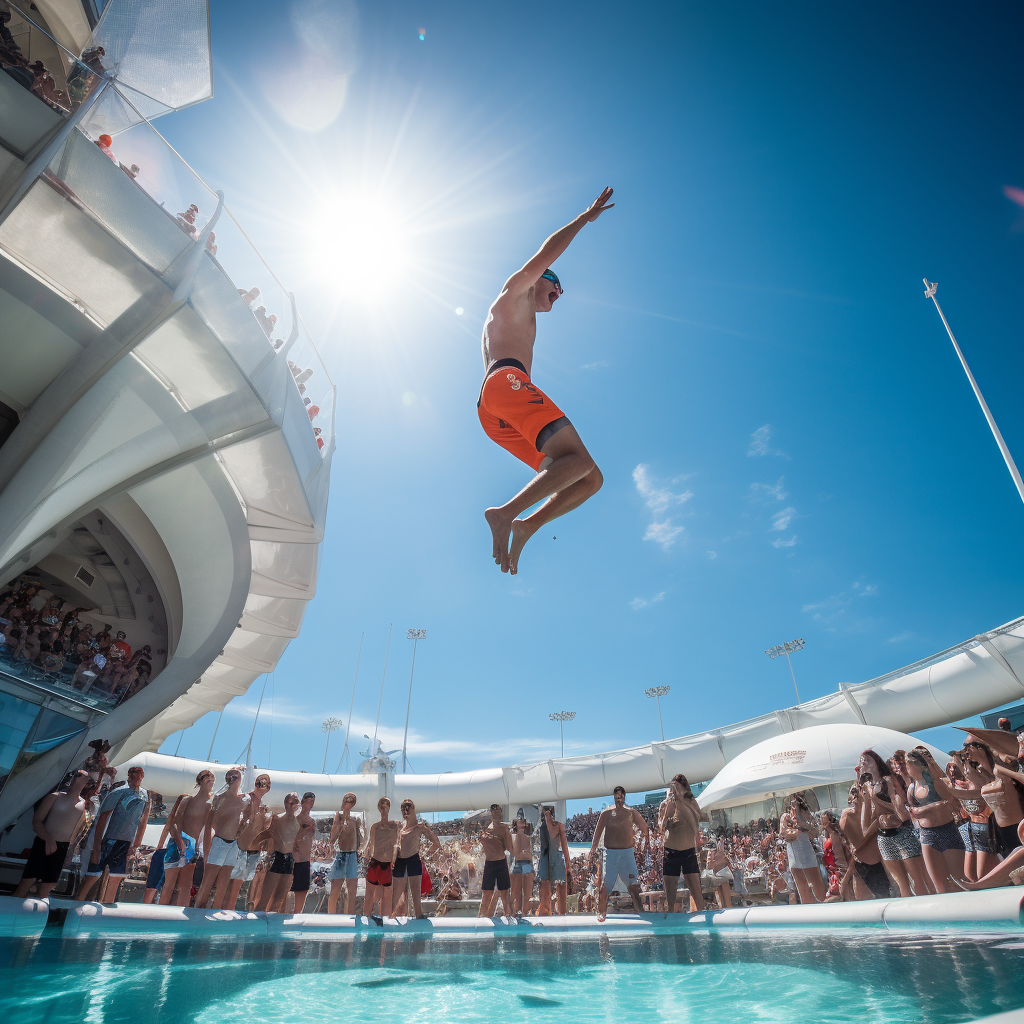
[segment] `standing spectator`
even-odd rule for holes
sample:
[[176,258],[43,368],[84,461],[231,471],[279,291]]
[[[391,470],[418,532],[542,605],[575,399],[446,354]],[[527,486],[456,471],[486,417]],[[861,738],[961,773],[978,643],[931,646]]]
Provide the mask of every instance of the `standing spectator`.
[[386,796],[380,798],[377,803],[380,819],[370,826],[364,849],[368,862],[365,876],[366,886],[363,908],[364,916],[372,917],[378,901],[380,906],[380,920],[390,915],[392,908],[392,873],[391,868],[401,824],[389,820],[390,800]]
[[424,871],[420,856],[420,842],[424,840],[439,853],[441,849],[439,839],[425,823],[418,820],[413,800],[406,798],[401,802],[400,811],[404,819],[392,859],[392,876],[395,883],[392,894],[393,912],[397,913],[400,898],[405,895],[405,889],[410,890],[414,917],[420,920],[423,916],[421,907],[422,885]]
[[605,838],[605,851],[603,867],[603,886],[601,893],[598,920],[604,921],[607,914],[607,900],[620,875],[637,912],[641,912],[639,875],[635,857],[635,846],[634,827],[638,828],[643,836],[650,840],[650,830],[646,821],[638,811],[625,805],[626,792],[622,786],[616,786],[613,791],[614,806],[603,811],[598,820],[590,852],[591,859],[595,859],[601,838]]
[[32,826],[36,835],[20,882],[13,895],[17,897],[25,897],[32,885],[38,883],[37,897],[44,900],[59,879],[66,860],[71,841],[75,838],[86,816],[88,804],[82,792],[92,781],[87,770],[79,769],[74,774],[66,790],[58,790],[45,797],[39,802],[32,819]]
[[[926,748],[917,747],[906,754],[906,764],[912,781],[907,792],[907,801],[910,813],[918,824],[925,863],[938,893],[955,891],[954,881],[964,881],[964,844],[953,818],[950,802],[955,806],[956,794]],[[963,791],[965,796],[973,796],[971,792]]]
[[[524,917],[528,913],[532,902],[534,875],[533,850],[533,825],[520,813],[514,821],[513,838],[513,863],[511,879],[511,893],[514,913]],[[550,911],[550,894],[546,910]]]
[[853,867],[856,877],[851,878],[856,899],[888,898],[890,894],[889,879],[882,864],[877,842],[878,820],[873,820],[864,828],[861,803],[864,798],[862,784],[854,784],[849,791],[848,808],[843,811],[840,820],[840,826],[849,844],[854,861]]
[[339,898],[343,886],[347,887],[346,913],[355,915],[357,894],[359,859],[358,851],[361,844],[362,821],[351,814],[358,802],[355,793],[346,793],[342,802],[342,809],[335,814],[330,835],[330,846],[337,845],[337,851],[329,874],[330,892],[328,899],[328,913],[336,913]]
[[[247,795],[241,828],[236,838],[238,850],[236,863],[231,875],[231,885],[218,905],[220,909],[235,909],[242,885],[254,882],[262,851],[269,837],[265,835],[268,831],[272,815],[270,809],[262,801],[271,790],[271,780],[267,774],[261,774],[256,777],[253,790]],[[256,903],[251,896],[249,902]]]
[[281,813],[273,816],[270,826],[270,850],[272,854],[256,910],[273,912],[286,895],[290,887],[294,866],[294,844],[300,828],[298,817],[300,809],[300,799],[297,793],[291,792],[284,797],[284,808]]
[[238,859],[238,849],[237,840],[246,807],[246,797],[239,792],[242,778],[242,770],[236,766],[225,773],[226,790],[215,796],[209,809],[203,830],[203,847],[206,859],[203,880],[195,904],[196,908],[205,908],[212,891],[216,886],[218,902],[222,901],[231,884],[231,875]]
[[661,805],[658,826],[664,833],[663,877],[668,913],[676,913],[676,897],[680,875],[684,876],[694,912],[700,912],[704,909],[700,878],[700,868],[696,849],[699,838],[699,823],[709,818],[696,802],[685,776],[677,774],[670,781],[665,801]]
[[554,883],[556,905],[559,915],[565,915],[566,908],[570,858],[565,825],[555,819],[553,806],[547,805],[543,807],[539,830],[540,855],[538,863],[539,897],[540,901],[539,910],[540,915],[549,915],[551,911],[552,885]]
[[86,900],[105,870],[109,870],[109,879],[98,896],[100,902],[108,902],[107,896],[114,896],[127,871],[128,858],[141,844],[150,811],[150,795],[142,786],[145,773],[142,767],[134,766],[128,770],[128,786],[110,790],[100,807],[94,833],[92,849],[85,876],[74,898]]
[[479,835],[485,858],[482,882],[482,895],[478,917],[490,917],[496,912],[499,895],[508,916],[514,916],[514,911],[511,901],[511,880],[505,853],[513,850],[513,844],[510,829],[502,820],[500,804],[492,804],[490,808],[491,820]]
[[[311,861],[312,845],[315,833],[315,823],[310,813],[315,803],[315,794],[310,791],[303,794],[300,805],[300,812],[297,819],[300,827],[293,848],[293,872],[290,890],[293,895],[294,913],[303,913],[306,897],[310,887],[311,875]],[[280,901],[282,910],[284,903],[284,895]]]
[[143,897],[142,904],[152,904],[158,899],[165,880],[163,865],[167,842],[170,836],[170,821],[174,816],[181,802],[186,799],[186,795],[178,795],[159,837],[158,843],[151,856],[147,871],[147,877]]
[[799,794],[793,794],[789,800],[789,809],[780,817],[780,835],[786,843],[790,869],[797,885],[801,903],[822,902],[826,895],[816,853],[809,838],[818,832],[806,800]]
[[[165,882],[160,900],[161,905],[173,904],[180,906],[190,906],[192,882],[199,855],[200,842],[212,804],[211,795],[215,779],[214,772],[205,769],[196,776],[197,793],[187,797],[178,806],[177,812],[169,819],[171,842],[164,855]],[[176,889],[178,894],[176,902],[174,896]]]

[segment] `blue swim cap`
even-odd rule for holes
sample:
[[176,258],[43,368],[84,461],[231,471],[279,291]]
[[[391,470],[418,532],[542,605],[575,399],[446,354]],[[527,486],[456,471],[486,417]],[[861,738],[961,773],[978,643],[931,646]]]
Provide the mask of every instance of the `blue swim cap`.
[[547,279],[554,283],[558,289],[560,294],[564,292],[564,290],[560,283],[559,279],[555,273],[549,268],[542,273],[541,278]]

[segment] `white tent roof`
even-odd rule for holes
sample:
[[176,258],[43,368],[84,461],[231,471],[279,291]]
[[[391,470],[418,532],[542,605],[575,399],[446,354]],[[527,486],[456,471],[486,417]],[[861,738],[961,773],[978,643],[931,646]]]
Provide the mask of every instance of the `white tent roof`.
[[[898,749],[909,750],[921,742],[915,737],[883,727],[854,724],[829,724],[797,730],[758,743],[739,754],[720,771],[698,797],[699,806],[706,809],[724,808],[755,802],[768,797],[835,783],[848,782],[856,777],[854,769],[865,749],[873,749],[886,760]],[[940,766],[944,767],[949,759],[945,753],[925,743]]]

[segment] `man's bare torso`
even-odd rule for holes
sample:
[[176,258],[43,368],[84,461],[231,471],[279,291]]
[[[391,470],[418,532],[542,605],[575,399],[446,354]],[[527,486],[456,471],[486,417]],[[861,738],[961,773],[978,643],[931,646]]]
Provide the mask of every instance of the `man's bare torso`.
[[494,861],[504,859],[505,849],[512,846],[510,831],[505,823],[497,823],[491,822],[481,831],[480,838],[486,860]]
[[994,814],[997,824],[1003,827],[1017,824],[1022,818],[1022,807],[1015,788],[1010,780],[998,775],[995,780],[986,784],[982,789],[982,796]]
[[259,833],[263,831],[270,823],[271,813],[269,808],[261,802],[257,804],[250,795],[246,800],[246,805],[244,810],[242,827],[236,836],[239,848],[243,850],[251,850],[251,844]]
[[673,796],[666,801],[664,823],[666,829],[665,840],[665,848],[673,850],[687,850],[695,847],[699,828],[699,815],[686,799],[677,799]]
[[198,840],[205,824],[207,814],[210,808],[210,800],[202,795],[189,796],[181,814],[180,823],[180,830],[194,839]]
[[310,859],[312,845],[315,833],[315,823],[311,816],[300,814],[298,819],[299,831],[293,845],[293,854],[296,861],[302,862]]
[[483,329],[482,350],[485,368],[496,360],[510,358],[518,360],[530,376],[536,332],[536,319],[534,287],[530,287],[524,295],[514,296],[505,289],[492,305]]
[[86,811],[86,802],[81,796],[73,797],[69,794],[63,793],[56,797],[43,823],[46,830],[56,842],[70,842],[74,835]]
[[232,796],[229,792],[216,798],[213,805],[212,826],[214,834],[223,840],[230,842],[238,837],[246,802],[246,797],[240,794]]
[[424,835],[423,826],[418,822],[410,828],[407,826],[403,825],[400,835],[399,846],[399,855],[403,857],[409,857],[419,852],[421,839]]
[[620,808],[614,807],[602,813],[608,815],[605,822],[604,845],[606,849],[622,849],[633,848],[635,844],[633,828],[634,824],[633,811],[627,807]]
[[369,839],[369,857],[385,865],[391,861],[395,851],[395,845],[398,839],[400,822],[389,820],[387,823],[377,821],[371,828]]
[[343,816],[339,819],[337,841],[338,851],[347,852],[355,851],[358,847],[358,819],[351,817],[346,818]]
[[275,816],[274,841],[273,846],[274,852],[279,852],[283,854],[293,854],[295,840],[300,826],[297,816],[291,815],[286,811]]

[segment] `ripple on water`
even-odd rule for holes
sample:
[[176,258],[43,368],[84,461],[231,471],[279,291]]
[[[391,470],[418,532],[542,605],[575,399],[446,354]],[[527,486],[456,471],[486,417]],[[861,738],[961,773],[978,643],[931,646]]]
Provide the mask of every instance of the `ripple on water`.
[[763,1024],[803,1021],[819,1024],[917,1024],[922,1021],[921,1008],[914,997],[889,990],[874,992],[829,973],[801,967],[745,963],[688,965],[611,963],[546,980],[543,985],[500,970],[463,971],[455,982],[448,972],[390,970],[385,968],[354,968],[261,981],[225,1000],[210,1002],[194,1019],[197,1024],[295,1024],[336,1024],[340,1018],[347,1024],[436,1024],[440,1021],[480,1024],[556,1021],[584,1024],[638,1020],[668,1024],[706,1024],[727,1014],[730,1020]]

